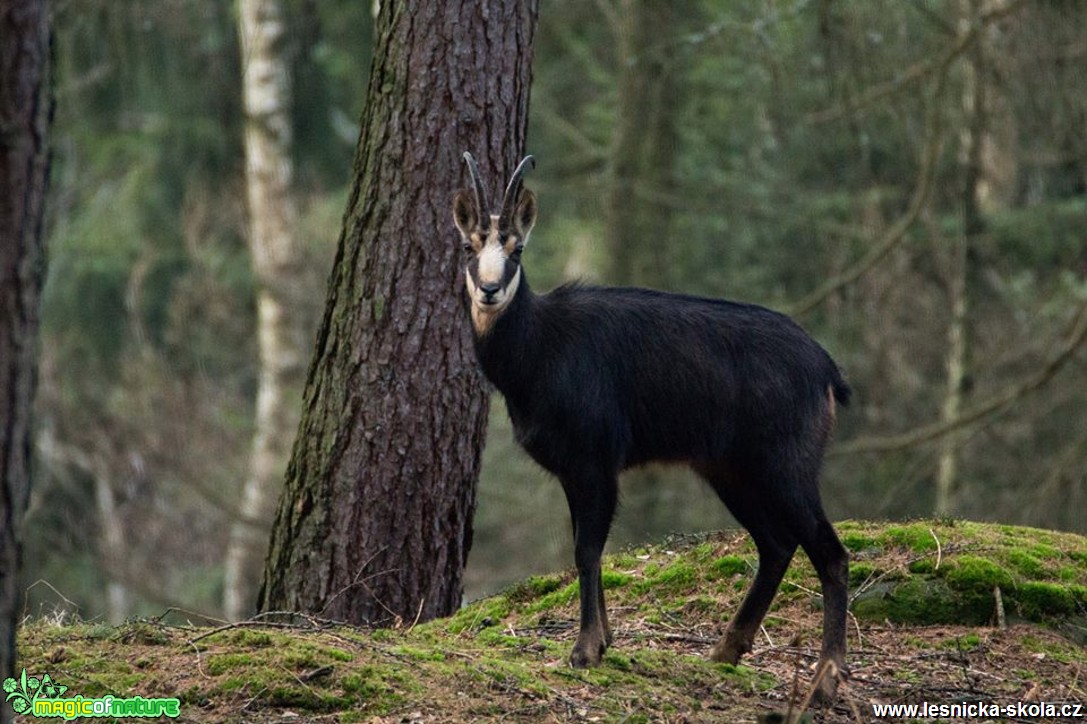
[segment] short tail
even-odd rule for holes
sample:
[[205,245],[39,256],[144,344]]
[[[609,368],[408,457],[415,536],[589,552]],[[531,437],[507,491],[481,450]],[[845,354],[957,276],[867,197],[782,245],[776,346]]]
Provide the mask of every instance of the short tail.
[[848,406],[853,392],[851,388],[844,378],[839,368],[835,365],[834,374],[831,384],[835,401],[843,406]]

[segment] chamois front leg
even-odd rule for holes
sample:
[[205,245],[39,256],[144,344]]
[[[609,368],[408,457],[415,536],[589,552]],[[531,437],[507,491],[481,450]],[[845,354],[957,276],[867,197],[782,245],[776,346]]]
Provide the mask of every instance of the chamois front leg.
[[601,574],[601,558],[616,507],[617,487],[615,476],[595,475],[562,480],[571,512],[575,546],[575,563],[579,574],[580,612],[580,627],[579,634],[570,658],[570,665],[576,668],[584,668],[598,665],[612,637],[607,618]]

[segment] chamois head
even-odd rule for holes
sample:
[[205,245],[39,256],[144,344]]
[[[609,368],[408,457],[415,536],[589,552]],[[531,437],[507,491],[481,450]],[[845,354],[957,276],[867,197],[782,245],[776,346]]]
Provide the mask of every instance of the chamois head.
[[467,291],[471,302],[472,319],[478,334],[483,334],[514,297],[521,280],[521,254],[536,219],[537,207],[535,195],[522,186],[522,175],[535,163],[533,156],[526,156],[516,168],[506,188],[499,214],[491,214],[485,189],[479,175],[478,164],[469,152],[464,153],[473,184],[472,190],[463,189],[457,193],[453,203],[454,221],[460,233],[465,254],[465,275]]

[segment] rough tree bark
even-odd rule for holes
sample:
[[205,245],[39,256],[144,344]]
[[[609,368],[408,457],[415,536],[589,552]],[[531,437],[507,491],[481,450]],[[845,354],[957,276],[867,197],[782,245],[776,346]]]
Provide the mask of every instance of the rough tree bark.
[[292,291],[298,288],[302,259],[297,237],[297,215],[292,186],[290,103],[291,99],[288,66],[284,48],[286,29],[283,10],[279,0],[240,0],[238,25],[242,52],[248,218],[248,240],[253,267],[258,283],[257,308],[260,372],[256,403],[255,426],[248,475],[244,485],[238,519],[233,523],[225,559],[223,612],[229,620],[238,620],[253,610],[276,499],[298,422],[298,408],[291,395],[300,389],[307,344],[299,301],[292,298]]
[[[36,379],[40,292],[44,274],[43,208],[49,169],[47,135],[52,113],[52,99],[49,86],[50,48],[49,8],[45,0],[0,0],[0,680],[15,675],[15,631],[22,595],[18,571],[21,558],[21,521],[29,498],[31,443],[31,409]],[[0,720],[7,721],[11,711],[9,706],[0,706]]]
[[472,149],[488,179],[506,178],[524,149],[533,45],[538,9],[536,0],[513,0],[503,3],[407,1],[382,3],[376,25],[377,41],[354,168],[355,182],[347,207],[315,354],[307,379],[302,418],[274,524],[259,606],[264,610],[306,611],[334,619],[385,625],[449,614],[462,603],[462,573],[471,541],[471,523],[487,409],[487,394],[475,359],[465,310],[460,251],[451,220],[451,195],[466,182],[461,154]]

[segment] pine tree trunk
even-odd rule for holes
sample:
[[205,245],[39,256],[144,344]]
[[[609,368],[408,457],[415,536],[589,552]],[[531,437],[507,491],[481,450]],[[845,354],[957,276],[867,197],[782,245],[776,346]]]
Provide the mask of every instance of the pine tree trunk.
[[231,620],[239,620],[253,610],[276,499],[298,422],[298,408],[293,398],[300,386],[307,343],[300,314],[302,305],[290,295],[299,285],[302,262],[297,238],[296,207],[291,185],[292,181],[289,71],[284,49],[286,30],[283,10],[278,0],[239,0],[239,30],[242,53],[248,216],[248,238],[254,272],[258,282],[257,308],[260,372],[249,473],[244,485],[238,519],[233,523],[224,566],[224,615]]
[[488,2],[383,2],[377,22],[377,43],[354,168],[355,184],[349,199],[314,358],[306,386],[302,418],[274,525],[260,601],[262,610],[294,610],[357,623],[392,624],[448,614],[461,605],[463,569],[471,542],[471,523],[487,410],[487,394],[473,352],[461,278],[461,254],[451,218],[451,196],[466,182],[461,153],[473,150],[487,179],[506,178],[524,148],[537,1]]
[[[44,273],[43,207],[48,179],[47,135],[52,113],[52,98],[49,88],[50,43],[48,3],[37,0],[0,0],[0,681],[15,674],[15,628],[21,608],[23,590],[18,576],[21,557],[21,522],[29,498],[31,445],[31,408],[36,381],[40,294]],[[0,721],[7,721],[12,713],[9,705],[1,705]]]

